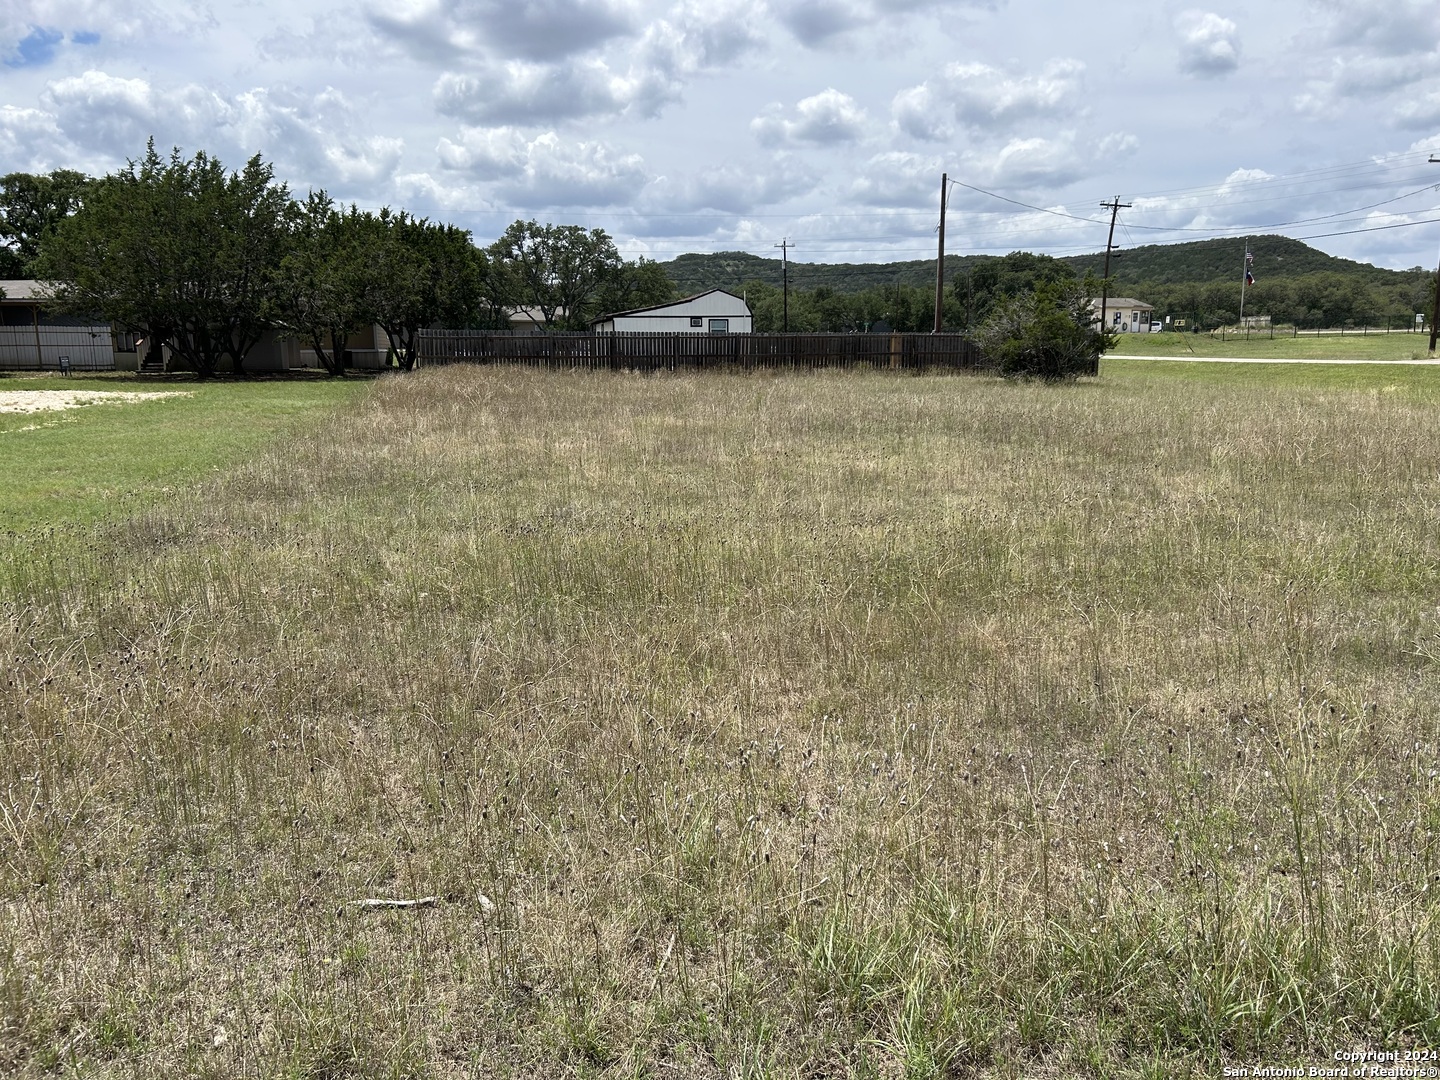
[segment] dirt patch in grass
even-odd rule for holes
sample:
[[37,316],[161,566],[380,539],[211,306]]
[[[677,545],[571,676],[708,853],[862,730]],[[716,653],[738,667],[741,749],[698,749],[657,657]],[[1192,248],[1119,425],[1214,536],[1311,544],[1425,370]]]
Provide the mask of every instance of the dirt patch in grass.
[[30,413],[73,409],[95,404],[116,404],[163,398],[191,396],[190,392],[180,391],[132,392],[75,390],[19,390],[15,391],[0,391],[0,413]]

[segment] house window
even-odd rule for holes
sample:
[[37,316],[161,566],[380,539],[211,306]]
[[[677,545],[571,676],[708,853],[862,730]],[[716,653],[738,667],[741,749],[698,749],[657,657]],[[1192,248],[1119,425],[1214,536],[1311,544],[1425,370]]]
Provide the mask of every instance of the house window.
[[695,328],[701,328],[704,324],[703,317],[690,317],[689,322],[690,327]]
[[709,332],[713,334],[718,333],[728,333],[728,319],[719,319],[713,318],[709,320]]
[[117,331],[112,331],[114,351],[124,353],[133,353],[137,351],[137,343],[139,335],[133,332]]

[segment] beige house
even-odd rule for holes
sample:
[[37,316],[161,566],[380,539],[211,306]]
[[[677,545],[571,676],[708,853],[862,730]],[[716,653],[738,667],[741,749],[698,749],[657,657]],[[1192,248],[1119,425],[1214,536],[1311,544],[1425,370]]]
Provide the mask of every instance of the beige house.
[[[1133,298],[1123,297],[1109,297],[1105,302],[1105,314],[1110,332],[1127,333],[1146,333],[1150,332],[1153,306]],[[1096,297],[1088,301],[1094,321],[1097,325],[1101,316],[1102,298]]]
[[[264,333],[259,341],[245,356],[245,371],[252,373],[272,373],[302,370],[320,369],[322,365],[313,348],[280,330],[271,330]],[[381,327],[371,327],[347,338],[342,365],[348,369],[377,371],[386,367],[389,351],[388,339]],[[166,345],[160,359],[142,363],[140,370],[150,372],[165,372],[175,370],[189,370],[187,363],[174,356]]]
[[511,331],[519,333],[533,333],[538,334],[554,332],[564,321],[568,314],[568,309],[562,305],[554,311],[555,326],[545,324],[544,312],[540,308],[521,306],[503,308],[503,315]]
[[[322,368],[321,363],[313,348],[292,337],[281,336],[280,332],[269,332],[246,357],[246,369],[254,371],[284,371]],[[363,371],[379,371],[387,366],[390,347],[387,335],[380,326],[371,326],[361,331],[350,335],[346,341],[342,362],[342,367]]]

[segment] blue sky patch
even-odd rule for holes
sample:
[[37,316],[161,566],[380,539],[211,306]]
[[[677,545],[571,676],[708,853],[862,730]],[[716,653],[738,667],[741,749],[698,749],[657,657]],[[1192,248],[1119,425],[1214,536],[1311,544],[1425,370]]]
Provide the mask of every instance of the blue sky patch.
[[36,27],[23,39],[17,44],[15,56],[4,61],[7,67],[18,68],[40,66],[47,64],[54,58],[56,47],[64,38],[64,34],[57,30]]
[[69,39],[74,43],[80,45],[92,45],[97,44],[101,41],[101,36],[98,32],[86,30],[73,33]]

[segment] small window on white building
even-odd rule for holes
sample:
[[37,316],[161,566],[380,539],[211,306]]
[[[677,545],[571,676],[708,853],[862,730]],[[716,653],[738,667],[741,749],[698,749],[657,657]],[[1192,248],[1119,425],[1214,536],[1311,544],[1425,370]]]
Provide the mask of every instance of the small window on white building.
[[728,319],[710,318],[708,328],[710,333],[728,333]]
[[704,321],[703,317],[690,317],[689,322],[690,327],[695,328],[699,328],[704,325]]

